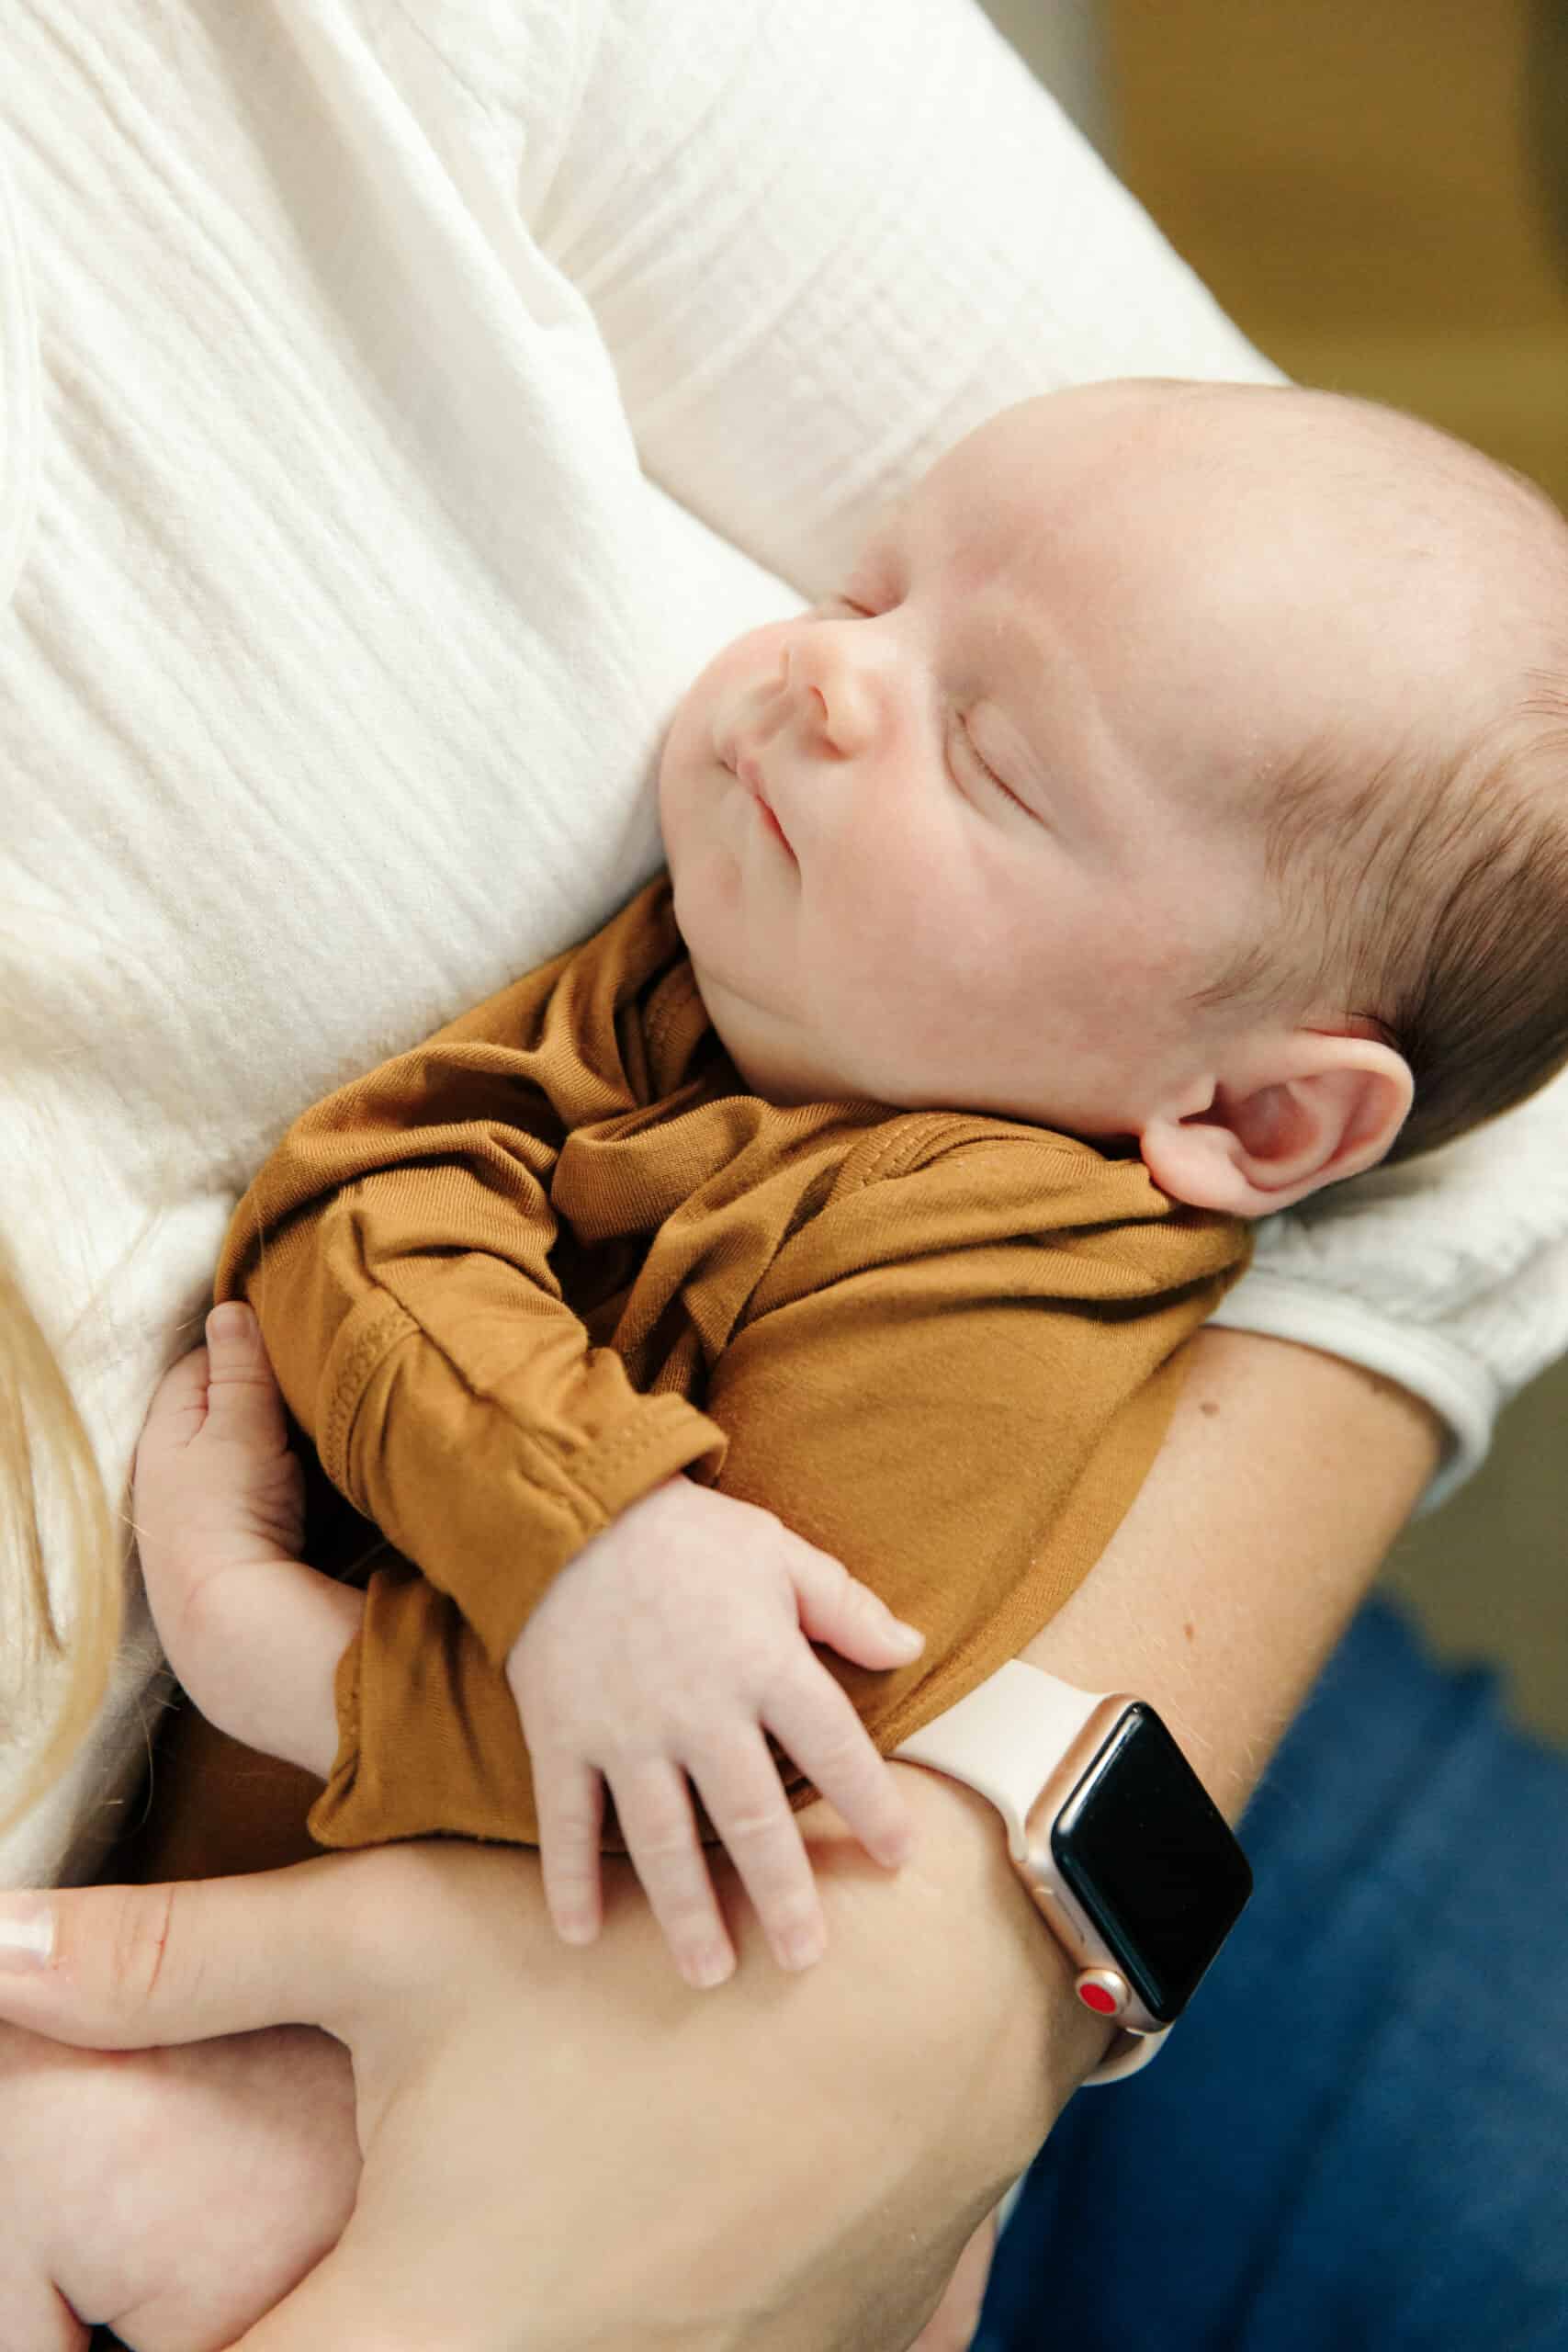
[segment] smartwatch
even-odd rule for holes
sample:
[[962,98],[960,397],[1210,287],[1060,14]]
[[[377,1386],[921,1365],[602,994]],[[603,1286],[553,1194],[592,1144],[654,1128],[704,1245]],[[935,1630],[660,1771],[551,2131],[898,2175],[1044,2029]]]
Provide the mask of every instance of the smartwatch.
[[1089,2083],[1119,2080],[1148,2063],[1213,1961],[1252,1892],[1252,1874],[1239,1843],[1156,1712],[1136,1697],[1083,1691],[1021,1661],[1012,1661],[892,1751],[895,1760],[918,1763],[965,1782],[995,1804],[1006,1823],[1010,1860],[1047,1927],[1074,1964],[1078,2000],[1121,2029]]

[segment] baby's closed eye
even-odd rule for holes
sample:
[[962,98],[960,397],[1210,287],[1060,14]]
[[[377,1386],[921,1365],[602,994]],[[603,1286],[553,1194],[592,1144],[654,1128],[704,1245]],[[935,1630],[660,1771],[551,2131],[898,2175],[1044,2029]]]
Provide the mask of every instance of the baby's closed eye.
[[967,722],[962,714],[954,711],[950,727],[950,757],[955,756],[955,764],[962,768],[958,779],[962,785],[965,779],[977,780],[981,788],[998,797],[1034,822],[1042,822],[1040,812],[1010,786],[980,752]]

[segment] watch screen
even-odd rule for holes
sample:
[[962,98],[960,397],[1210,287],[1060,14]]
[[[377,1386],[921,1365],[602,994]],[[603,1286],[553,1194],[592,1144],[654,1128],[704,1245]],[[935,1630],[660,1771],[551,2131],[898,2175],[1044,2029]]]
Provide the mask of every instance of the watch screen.
[[1163,2024],[1179,2015],[1249,1897],[1252,1873],[1231,1830],[1158,1716],[1145,1704],[1131,1705],[1052,1826],[1052,1851],[1056,1866],[1146,2008]]

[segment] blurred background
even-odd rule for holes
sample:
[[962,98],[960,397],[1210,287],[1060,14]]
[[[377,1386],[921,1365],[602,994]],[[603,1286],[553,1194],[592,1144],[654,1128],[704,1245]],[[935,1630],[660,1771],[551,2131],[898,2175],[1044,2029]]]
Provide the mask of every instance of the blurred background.
[[[1568,508],[1568,0],[983,0],[995,22],[1065,105],[1253,342],[1298,379],[1389,401],[1428,417],[1532,475]],[[1568,1364],[1549,1372],[1505,1414],[1488,1465],[1443,1510],[1412,1527],[1398,1545],[1385,1580],[1414,1605],[1441,1654],[1503,1664],[1519,1718],[1568,1742]]]

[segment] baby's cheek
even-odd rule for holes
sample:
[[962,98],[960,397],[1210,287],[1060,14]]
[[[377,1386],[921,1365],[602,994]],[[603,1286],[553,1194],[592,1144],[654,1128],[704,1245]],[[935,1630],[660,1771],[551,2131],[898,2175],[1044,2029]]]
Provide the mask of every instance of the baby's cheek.
[[689,739],[712,731],[716,720],[728,719],[732,725],[743,716],[743,707],[765,695],[783,668],[782,647],[789,624],[769,624],[738,637],[719,650],[690,684],[675,708],[665,743],[683,750]]

